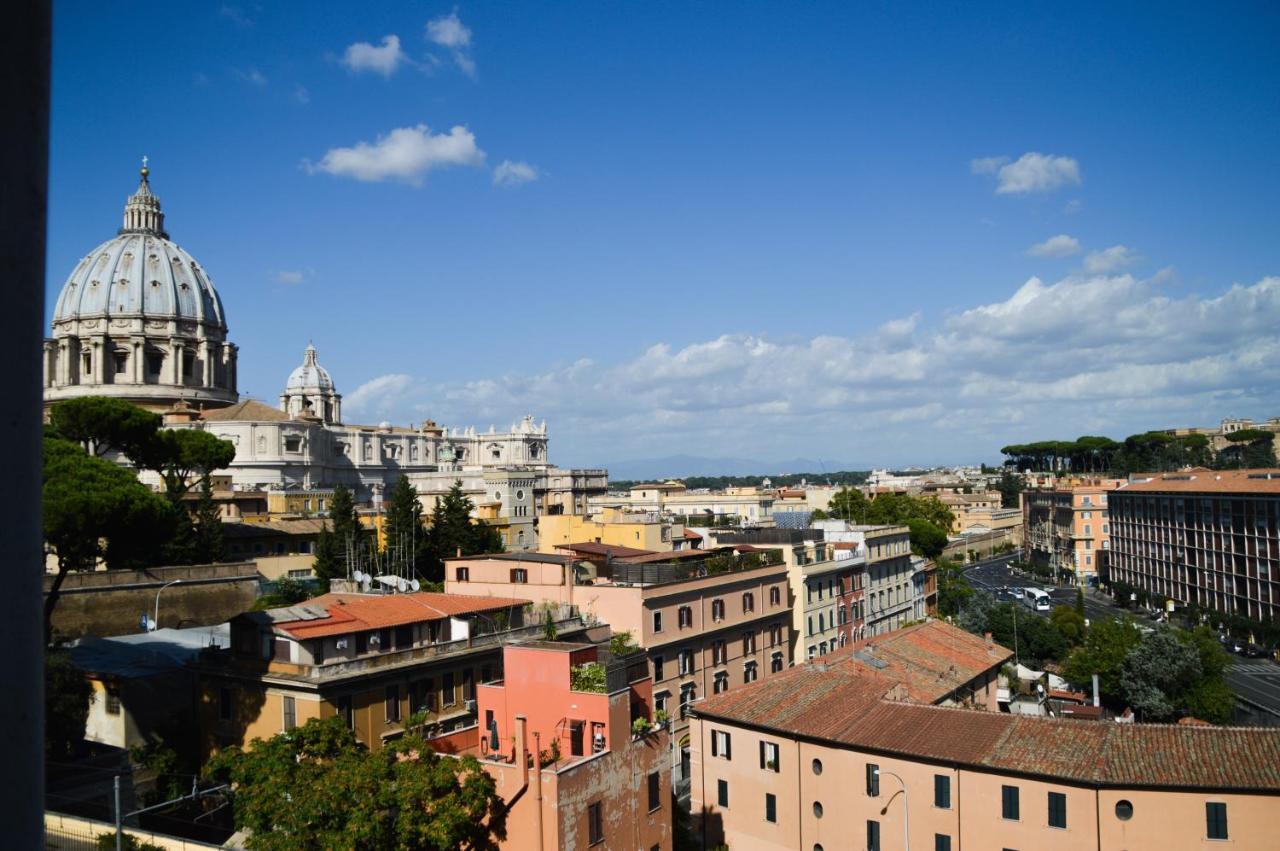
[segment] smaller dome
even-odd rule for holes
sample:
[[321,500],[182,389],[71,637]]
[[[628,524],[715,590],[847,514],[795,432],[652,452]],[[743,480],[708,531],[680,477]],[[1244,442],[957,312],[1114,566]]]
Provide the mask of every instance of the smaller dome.
[[286,393],[297,391],[314,391],[330,392],[334,391],[334,384],[328,372],[317,363],[316,350],[310,343],[305,350],[303,364],[293,370],[288,379],[285,390]]

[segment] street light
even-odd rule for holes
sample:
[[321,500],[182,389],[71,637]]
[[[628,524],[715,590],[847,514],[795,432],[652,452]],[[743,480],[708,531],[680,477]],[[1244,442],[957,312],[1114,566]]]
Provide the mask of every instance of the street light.
[[177,579],[169,582],[162,586],[157,592],[153,618],[150,631],[154,631],[158,629],[158,620],[160,596],[161,592],[172,585],[183,583],[183,579]]
[[[885,774],[897,780],[901,786],[900,792],[904,799],[904,851],[910,851],[909,838],[909,798],[906,785],[900,776],[892,772],[881,769],[878,767],[874,770],[876,775]],[[886,815],[893,798],[897,796],[898,792],[895,792],[889,799],[879,812],[881,816]]]

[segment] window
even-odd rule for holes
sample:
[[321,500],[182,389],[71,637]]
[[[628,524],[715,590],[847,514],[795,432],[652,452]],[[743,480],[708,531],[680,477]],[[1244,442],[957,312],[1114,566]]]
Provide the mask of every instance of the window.
[[588,822],[589,844],[593,845],[604,841],[602,810],[602,802],[597,801],[589,805],[588,810]]
[[725,640],[718,639],[712,642],[713,660],[713,665],[721,665],[725,664],[727,657],[727,650]]
[[776,652],[772,654],[770,667],[771,673],[778,673],[782,671],[784,666],[782,653]]
[[443,692],[442,705],[446,707],[453,706],[456,702],[454,676],[454,672],[448,672],[443,675]]
[[713,757],[721,757],[727,760],[731,760],[731,737],[728,732],[720,730],[713,730],[711,740],[711,752]]
[[866,845],[867,851],[881,851],[880,838],[880,826],[878,821],[868,819],[866,831]]
[[113,689],[106,691],[105,710],[109,715],[119,715],[121,711],[121,704],[118,692]]
[[944,834],[935,834],[935,851],[952,851],[951,836]]
[[759,746],[760,768],[768,771],[779,772],[779,746],[774,742],[760,741]]
[[693,651],[688,649],[682,649],[679,654],[679,669],[682,676],[694,674],[695,669]]
[[816,758],[812,760],[812,770],[815,775],[821,775],[823,772],[823,765],[820,759]]
[[812,808],[815,818],[821,819],[823,817],[824,811],[823,805],[818,801],[814,801]]
[[695,699],[695,687],[693,683],[689,683],[681,686],[680,701],[680,716],[682,719],[687,717],[689,704]]
[[1228,839],[1227,804],[1222,802],[1207,802],[1206,809],[1207,839]]
[[869,763],[866,766],[866,792],[868,796],[875,797],[880,794],[879,787],[879,772],[878,765]]
[[386,720],[389,722],[398,722],[400,718],[399,685],[388,685],[385,690],[385,698]]
[[656,771],[648,774],[647,778],[648,788],[648,808],[651,813],[661,808],[661,773]]
[[749,592],[742,595],[742,607],[744,613],[749,613],[754,611],[754,594]]
[[721,779],[717,781],[717,802],[720,807],[725,808],[729,807],[728,784],[726,780]]
[[765,798],[765,820],[772,823],[777,823],[777,808],[776,796],[771,793],[766,793]]
[[354,729],[354,716],[352,698],[349,694],[338,698],[336,705],[336,711],[338,716],[342,718],[349,729]]
[[469,568],[460,566],[456,568],[456,581],[461,582],[469,582]]
[[463,700],[475,700],[474,669],[468,668],[463,671],[462,679]]
[[742,641],[743,655],[745,656],[754,654],[756,651],[755,633],[748,632],[743,634]]
[[652,630],[654,633],[658,633],[662,632],[662,611],[654,611],[652,614]]
[[1020,820],[1019,791],[1017,786],[1002,785],[1002,818],[1010,820]]
[[219,689],[219,720],[230,721],[234,719],[234,706],[232,692],[230,688],[224,687]]
[[950,777],[947,775],[934,775],[934,806],[943,809],[951,809],[951,798]]
[[690,606],[681,606],[678,610],[678,624],[679,628],[692,628],[692,611]]
[[1116,816],[1119,820],[1126,821],[1132,818],[1133,814],[1133,806],[1131,802],[1127,800],[1119,800],[1115,806],[1115,812]]
[[711,613],[713,621],[719,621],[724,619],[725,615],[725,608],[724,601],[718,598],[712,600],[711,607]]
[[659,655],[653,657],[653,678],[654,682],[658,682],[664,679],[664,657]]
[[780,605],[780,588],[776,586],[770,588],[769,595],[769,601],[771,606]]
[[659,711],[665,713],[667,712],[667,700],[670,692],[662,691],[654,694],[654,702],[655,712]]
[[528,583],[527,568],[514,568],[510,570],[510,582],[521,584]]
[[1050,827],[1059,828],[1067,828],[1067,818],[1066,809],[1067,803],[1065,794],[1054,792],[1048,792],[1048,823]]
[[287,731],[293,729],[297,726],[296,719],[296,705],[294,697],[287,696],[283,698],[283,729]]
[[753,661],[744,664],[743,677],[743,683],[749,683],[754,682],[758,677],[758,670],[757,663]]
[[715,674],[713,681],[713,694],[719,694],[728,689],[729,685],[727,672],[721,671]]
[[290,452],[299,452],[301,447],[301,438],[297,436],[285,436],[284,443],[285,451]]

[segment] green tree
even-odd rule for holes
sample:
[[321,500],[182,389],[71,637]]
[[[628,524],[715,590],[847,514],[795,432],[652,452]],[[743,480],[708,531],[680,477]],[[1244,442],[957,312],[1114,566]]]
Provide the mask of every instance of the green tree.
[[138,449],[151,441],[160,429],[163,420],[159,415],[123,400],[100,396],[87,396],[55,403],[50,409],[50,425],[58,436],[80,444],[88,454],[100,456],[113,451],[122,452],[132,460]]
[[928,558],[933,559],[937,558],[947,546],[948,538],[945,532],[930,521],[917,517],[911,517],[904,520],[910,531],[910,540],[913,551]]
[[1083,620],[1086,614],[1085,605],[1085,600],[1083,588],[1078,586],[1077,589],[1075,604],[1075,610]]
[[1001,493],[1002,503],[1002,508],[1017,508],[1019,504],[1019,496],[1025,489],[1025,481],[1022,476],[1006,468],[1001,473],[1000,480],[995,484],[995,489]]
[[251,831],[246,847],[271,851],[300,848],[353,849],[373,848],[420,849],[494,849],[505,836],[505,811],[493,780],[472,756],[459,759],[436,755],[418,735],[411,733],[373,753],[362,747],[340,717],[325,720],[311,719],[303,726],[254,743],[249,751],[231,748],[215,756],[205,768],[211,778],[232,784],[236,826]]
[[133,458],[138,467],[156,472],[161,478],[167,497],[175,503],[179,502],[190,489],[195,481],[203,480],[216,470],[227,467],[235,457],[235,446],[229,441],[218,438],[210,432],[196,429],[160,430],[154,438],[138,450],[139,457]]
[[[994,602],[991,596],[985,593],[975,592],[971,592],[961,604],[959,612],[956,616],[956,625],[973,634],[982,634],[987,631]],[[942,581],[940,576],[939,585],[939,606],[941,611],[941,589]]]
[[193,563],[208,564],[221,561],[224,555],[224,534],[220,509],[213,498],[211,480],[207,474],[201,478],[201,486],[194,513],[195,549]]
[[831,498],[827,511],[830,517],[856,523],[867,523],[871,504],[859,488],[843,488]]
[[383,551],[393,566],[405,565],[416,575],[426,564],[428,549],[428,540],[422,522],[423,509],[416,490],[405,475],[401,475],[393,487],[387,505],[383,530],[384,546]]
[[327,521],[322,523],[321,530],[317,537],[312,569],[316,577],[321,580],[323,586],[327,588],[330,580],[336,578],[344,578],[346,574],[346,561],[345,554],[335,534],[330,528]]
[[1142,634],[1131,619],[1121,618],[1102,620],[1092,625],[1086,633],[1083,643],[1070,654],[1063,668],[1063,674],[1070,681],[1081,684],[1089,684],[1094,673],[1099,675],[1100,691],[1114,702],[1124,697],[1122,666],[1130,651],[1140,643]]
[[342,484],[337,484],[334,489],[329,505],[329,524],[324,525],[317,541],[317,549],[313,570],[326,588],[330,579],[346,577],[353,563],[359,563],[368,544],[368,531],[360,524],[351,491]]
[[1125,698],[1134,709],[1142,713],[1141,721],[1163,721],[1173,719],[1179,708],[1177,698],[1196,687],[1203,677],[1199,653],[1192,643],[1180,639],[1173,629],[1164,629],[1150,633],[1127,655],[1121,667],[1121,674]]
[[[948,560],[939,560],[937,569],[938,605],[940,614],[944,616],[954,616],[959,614],[969,603],[975,592],[968,581],[962,564]],[[985,615],[982,628],[978,632],[985,630]]]
[[100,560],[110,569],[147,567],[158,562],[165,542],[170,538],[178,515],[173,507],[140,483],[131,472],[107,460],[87,455],[76,443],[46,436],[43,448],[43,538],[57,558],[57,572],[44,604],[46,641],[52,638],[52,617],[64,579],[70,571],[94,569]]
[[991,608],[987,626],[995,641],[1005,647],[1016,650],[1021,661],[1038,665],[1063,659],[1069,648],[1068,640],[1046,619],[1032,614],[1018,604],[1010,603],[998,603]]
[[83,671],[76,667],[65,651],[50,650],[45,656],[45,748],[47,756],[54,759],[65,759],[73,755],[83,742],[90,701],[93,696],[93,691]]
[[454,485],[437,502],[432,514],[431,526],[428,532],[428,545],[425,563],[424,578],[430,581],[442,581],[444,577],[444,560],[460,554],[464,556],[503,551],[501,539],[496,529],[471,517],[474,505],[462,490],[461,481],[455,481]]
[[1050,615],[1050,624],[1072,645],[1077,645],[1082,641],[1085,631],[1085,618],[1074,607],[1063,605],[1055,606]]

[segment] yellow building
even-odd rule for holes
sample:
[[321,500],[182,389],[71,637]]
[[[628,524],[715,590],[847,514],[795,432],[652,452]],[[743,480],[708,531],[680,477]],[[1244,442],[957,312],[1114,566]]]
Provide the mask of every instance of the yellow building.
[[656,512],[636,513],[607,508],[593,515],[545,515],[539,519],[538,552],[554,555],[564,545],[590,542],[653,551],[667,551],[679,548],[684,539],[684,524],[663,521]]

